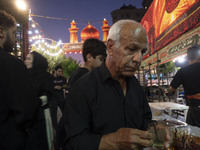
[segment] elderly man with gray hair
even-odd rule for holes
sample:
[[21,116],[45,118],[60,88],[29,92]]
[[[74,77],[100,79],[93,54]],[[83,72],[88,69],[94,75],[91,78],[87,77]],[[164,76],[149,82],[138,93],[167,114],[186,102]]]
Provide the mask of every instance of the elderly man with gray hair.
[[134,75],[134,73],[138,68],[140,66],[143,55],[146,53],[148,45],[147,35],[145,30],[142,25],[132,20],[120,20],[113,25],[110,29],[107,41],[107,56],[105,61],[101,66],[96,68],[79,80],[72,86],[67,97],[64,113],[65,127],[67,136],[66,141],[66,149],[69,150],[73,149],[86,150],[106,150],[139,149],[143,147],[148,147],[152,145],[151,135],[146,131],[148,123],[152,120],[152,114],[150,108],[144,94],[143,89]]

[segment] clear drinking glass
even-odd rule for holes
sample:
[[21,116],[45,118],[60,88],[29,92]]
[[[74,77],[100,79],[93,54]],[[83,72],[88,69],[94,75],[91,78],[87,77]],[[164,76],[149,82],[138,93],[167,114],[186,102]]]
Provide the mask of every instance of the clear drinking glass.
[[156,121],[151,122],[148,126],[148,132],[152,134],[153,138],[153,148],[159,150],[165,149],[166,147],[166,141],[167,137],[166,139],[168,132],[168,127],[167,127],[163,124]]

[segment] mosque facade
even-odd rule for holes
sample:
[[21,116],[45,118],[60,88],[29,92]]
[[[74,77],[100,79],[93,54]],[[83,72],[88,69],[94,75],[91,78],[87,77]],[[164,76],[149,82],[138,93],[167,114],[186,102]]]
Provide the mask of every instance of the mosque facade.
[[[99,38],[99,32],[94,26],[93,27],[89,21],[88,25],[81,31],[81,40],[79,43],[77,34],[78,30],[76,23],[74,20],[71,23],[71,28],[69,28],[70,36],[70,43],[67,43],[63,44],[63,49],[65,53],[66,54],[70,54],[75,53],[73,54],[82,53],[82,46],[85,40],[90,38],[94,38],[97,39],[102,40],[100,39]],[[103,35],[103,37],[102,41],[106,42],[108,34],[110,27],[109,25],[108,27],[108,22],[105,18],[103,21],[103,26],[101,27]]]

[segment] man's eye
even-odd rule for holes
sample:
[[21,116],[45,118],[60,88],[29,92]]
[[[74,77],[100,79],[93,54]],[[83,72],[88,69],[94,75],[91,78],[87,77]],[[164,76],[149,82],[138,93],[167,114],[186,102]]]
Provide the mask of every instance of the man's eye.
[[144,49],[140,52],[143,54],[145,54],[147,51],[147,49]]
[[133,48],[127,48],[127,51],[132,52],[136,50]]
[[131,48],[127,48],[130,49],[132,51],[134,51],[138,49],[135,47],[129,47]]

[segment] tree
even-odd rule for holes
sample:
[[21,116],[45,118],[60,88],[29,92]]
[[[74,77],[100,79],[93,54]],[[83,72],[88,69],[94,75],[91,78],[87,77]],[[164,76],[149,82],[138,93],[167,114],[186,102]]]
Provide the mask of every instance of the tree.
[[176,68],[175,63],[174,65],[173,61],[170,61],[166,63],[159,66],[160,70],[160,73],[164,73],[162,74],[167,75],[169,73],[173,72]]
[[64,75],[65,77],[69,78],[74,71],[75,70],[80,66],[80,62],[77,63],[77,61],[70,57],[66,59],[64,59],[66,60],[61,63],[62,67],[63,65]]

